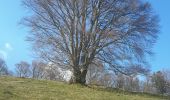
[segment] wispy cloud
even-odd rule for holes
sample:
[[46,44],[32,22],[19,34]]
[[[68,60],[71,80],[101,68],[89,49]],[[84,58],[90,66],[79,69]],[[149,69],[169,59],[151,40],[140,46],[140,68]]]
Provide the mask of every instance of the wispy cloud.
[[10,43],[5,43],[5,48],[8,50],[13,50],[13,49]]
[[10,43],[5,43],[3,47],[0,47],[0,58],[7,59],[9,52],[13,50],[13,48]]

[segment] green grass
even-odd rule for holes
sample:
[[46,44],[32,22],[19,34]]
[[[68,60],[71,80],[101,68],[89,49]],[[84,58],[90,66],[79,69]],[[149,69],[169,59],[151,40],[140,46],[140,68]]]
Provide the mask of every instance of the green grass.
[[111,92],[111,90],[95,88],[91,88],[79,85],[71,85],[59,82],[42,80],[26,79],[17,78],[9,77],[0,77],[0,100],[165,100],[160,98],[162,97],[157,97],[149,95],[133,94],[129,93],[119,92],[112,90]]

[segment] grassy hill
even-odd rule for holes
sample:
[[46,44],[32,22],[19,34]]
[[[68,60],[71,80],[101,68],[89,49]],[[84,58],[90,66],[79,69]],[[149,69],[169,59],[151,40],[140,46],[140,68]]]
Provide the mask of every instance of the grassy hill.
[[114,91],[115,90],[110,91],[103,89],[93,88],[89,88],[84,86],[78,85],[70,85],[59,82],[51,81],[40,80],[26,79],[17,78],[9,77],[0,77],[0,100],[165,100],[160,98],[162,97],[155,97],[150,95],[134,94],[122,92]]

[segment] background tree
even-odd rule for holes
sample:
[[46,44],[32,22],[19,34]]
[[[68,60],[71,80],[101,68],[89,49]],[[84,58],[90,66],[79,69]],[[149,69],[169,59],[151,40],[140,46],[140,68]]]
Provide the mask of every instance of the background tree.
[[60,72],[57,67],[58,66],[56,66],[53,64],[48,64],[45,68],[45,79],[52,80],[62,80],[63,77],[62,77]]
[[45,66],[45,70],[43,71],[45,71],[44,78],[50,80],[64,81],[68,81],[70,79],[71,73],[70,71],[62,69],[58,66],[52,63],[50,63]]
[[45,71],[45,67],[48,65],[44,63],[41,61],[35,60],[33,61],[32,62],[31,70],[32,76],[32,78],[38,79],[42,79],[44,77]]
[[123,74],[119,74],[117,75],[116,84],[116,88],[123,89],[124,91],[125,83],[125,76]]
[[8,75],[9,73],[7,66],[5,62],[1,57],[0,59],[0,76],[3,75]]
[[156,88],[158,93],[159,93],[163,94],[167,92],[167,87],[166,86],[167,82],[166,82],[164,74],[160,71],[157,72],[152,75],[152,80],[153,84]]
[[143,92],[146,93],[150,93],[155,94],[156,92],[152,82],[152,76],[153,75],[149,74],[147,76],[146,74],[144,81],[143,80],[143,85],[142,89],[143,87]]
[[98,64],[92,64],[89,66],[86,78],[87,84],[94,85],[103,85],[101,81],[101,80],[104,75],[102,74],[106,74],[104,72],[104,67],[102,63],[100,62],[96,63]]
[[30,77],[31,72],[30,69],[30,64],[24,61],[22,61],[14,66],[16,66],[16,71],[18,76],[24,78]]
[[140,65],[137,67],[142,67],[144,68],[146,64],[145,57],[148,54],[152,54],[151,49],[156,40],[159,27],[157,17],[153,12],[150,4],[146,2],[142,2],[141,0],[23,0],[24,6],[34,12],[33,13],[32,16],[25,18],[23,24],[31,28],[31,32],[28,37],[28,41],[29,41],[33,44],[33,48],[39,56],[48,62],[52,62],[57,65],[71,70],[73,74],[70,82],[77,83],[85,84],[86,80],[86,76],[89,65],[98,61],[104,62],[106,66],[111,68],[116,72],[120,72],[126,74],[133,74],[129,70],[128,72],[129,66]]
[[140,83],[138,77],[134,77],[136,78],[133,78],[132,86],[130,87],[132,87],[132,91],[135,92],[139,92],[140,90]]
[[85,82],[89,85],[94,85],[108,87],[114,87],[115,80],[114,80],[116,75],[115,74],[113,71],[107,70],[102,62],[98,61],[96,63],[98,64],[91,64],[88,69],[88,71],[86,77],[86,81],[88,82]]
[[167,93],[169,96],[170,94],[170,70],[168,68],[167,70],[163,70],[163,74],[164,74],[167,85],[166,83]]

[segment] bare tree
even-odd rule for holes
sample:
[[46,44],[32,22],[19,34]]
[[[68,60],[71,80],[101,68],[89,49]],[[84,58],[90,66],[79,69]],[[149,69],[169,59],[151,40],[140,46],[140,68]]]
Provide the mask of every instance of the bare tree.
[[32,78],[38,79],[42,79],[44,77],[45,71],[45,67],[48,65],[44,63],[41,61],[35,60],[33,61],[32,62],[31,70],[32,76]]
[[26,77],[30,77],[30,72],[31,74],[30,68],[30,64],[26,63],[28,62],[22,61],[14,66],[16,66],[16,71],[19,77],[26,78]]
[[162,72],[164,76],[166,81],[166,85],[167,95],[169,95],[170,97],[170,70],[168,69],[164,70]]
[[34,12],[31,17],[24,18],[23,24],[31,28],[31,32],[28,37],[28,41],[29,41],[33,44],[33,48],[40,57],[47,61],[53,62],[59,66],[64,66],[64,68],[68,68],[72,71],[73,75],[70,82],[85,84],[87,71],[90,64],[100,61],[104,63],[108,66],[112,68],[116,72],[120,72],[126,74],[132,74],[127,71],[128,66],[135,65],[146,66],[145,56],[148,54],[152,54],[151,49],[156,40],[158,31],[158,23],[157,16],[153,12],[151,6],[148,2],[143,2],[140,0],[23,0],[23,4],[29,9]]
[[140,90],[140,83],[138,77],[136,77],[133,79],[132,86],[132,91],[135,92],[139,92]]
[[100,81],[102,76],[103,76],[104,72],[103,68],[104,70],[104,68],[103,64],[100,62],[96,63],[98,64],[92,64],[89,66],[86,78],[86,83],[92,85],[102,85],[101,82],[98,81]]
[[51,64],[48,64],[45,68],[45,79],[52,80],[60,80],[62,78],[61,74],[55,65]]
[[122,74],[118,74],[116,80],[116,88],[123,89],[124,91],[125,85],[125,79],[126,77]]
[[145,80],[143,82],[143,92],[146,93],[150,93],[155,94],[156,92],[154,87],[152,83],[152,76],[150,74],[145,76]]
[[8,69],[6,64],[4,60],[0,58],[0,76],[3,75],[8,75]]
[[152,80],[153,84],[156,88],[158,93],[163,94],[167,92],[167,85],[166,87],[167,82],[166,82],[164,74],[160,71],[157,72],[152,75]]

